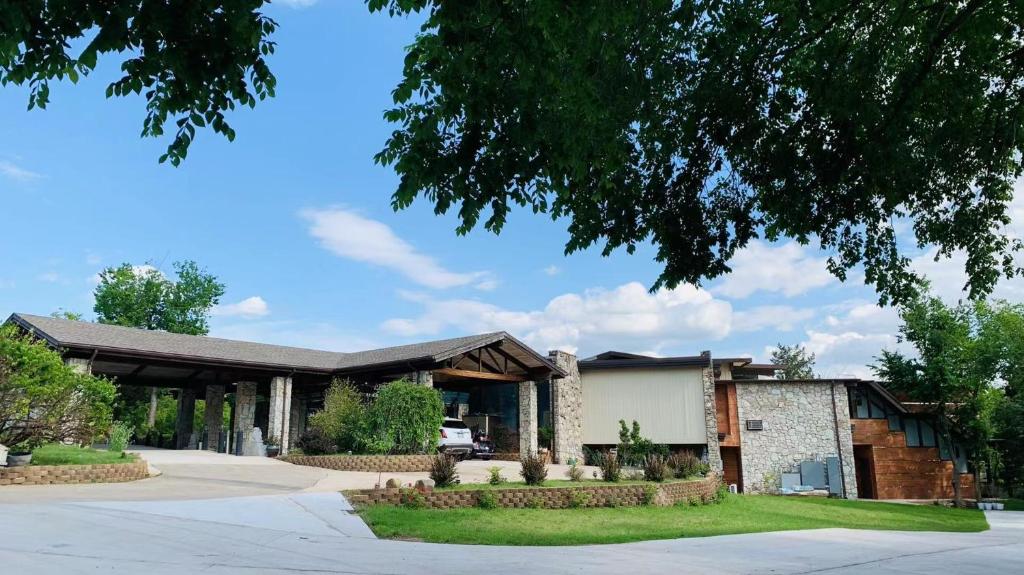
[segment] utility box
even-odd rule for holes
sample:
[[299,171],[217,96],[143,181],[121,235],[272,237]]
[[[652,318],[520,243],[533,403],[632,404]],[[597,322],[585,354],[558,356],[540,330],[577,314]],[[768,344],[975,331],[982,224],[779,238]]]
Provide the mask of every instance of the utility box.
[[817,461],[802,461],[800,464],[800,472],[802,485],[811,486],[815,489],[826,489],[828,486],[825,463]]
[[843,479],[840,467],[839,457],[827,457],[825,461],[827,473],[829,491],[830,495],[843,497]]

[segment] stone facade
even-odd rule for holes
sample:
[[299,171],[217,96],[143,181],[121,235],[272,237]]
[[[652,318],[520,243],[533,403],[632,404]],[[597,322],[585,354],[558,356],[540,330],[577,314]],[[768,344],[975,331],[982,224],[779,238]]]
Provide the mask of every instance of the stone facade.
[[[736,382],[736,388],[739,422],[742,427],[740,434],[743,482],[745,493],[770,492],[779,486],[782,473],[796,470],[801,461],[820,459],[841,455],[846,497],[855,498],[857,493],[847,395],[844,384],[825,381],[813,383],[794,383],[761,380],[749,383]],[[747,420],[762,420],[763,431],[752,431],[745,428]],[[833,410],[833,390],[835,394],[835,410]]]
[[576,356],[564,351],[549,351],[550,360],[558,367],[566,371],[568,375],[564,378],[551,380],[551,411],[553,423],[553,458],[555,462],[563,464],[572,459],[583,462],[583,396],[582,383]]
[[428,387],[433,387],[433,372],[428,370],[422,370],[420,371],[416,371],[414,374],[413,380],[416,384]]
[[292,449],[305,430],[306,426],[307,408],[306,399],[298,398],[292,398],[291,411],[289,419],[288,448]]
[[81,358],[67,358],[65,361],[66,365],[70,366],[76,372],[83,374],[87,374],[91,373],[91,362],[89,359]]
[[298,455],[284,456],[281,460],[297,465],[309,466],[341,471],[384,472],[400,473],[409,472],[429,472],[434,456],[430,455],[324,455],[320,456]]
[[702,369],[702,380],[707,451],[708,464],[713,472],[720,476],[723,472],[723,466],[720,449],[718,433],[716,400],[714,371],[710,363],[710,353],[705,351],[702,355],[707,355],[709,364]]
[[287,454],[289,440],[291,405],[292,381],[290,377],[275,377],[271,379],[268,418],[268,438],[275,438],[280,446],[282,455]]
[[538,410],[537,387],[536,383],[532,381],[520,382],[518,387],[520,452],[524,454],[538,454]]
[[[554,509],[571,507],[574,497],[580,507],[636,506],[647,504],[658,506],[668,506],[695,498],[707,502],[714,498],[719,482],[717,477],[712,476],[705,479],[694,481],[671,482],[653,485],[603,483],[566,487],[511,488],[479,490],[430,490],[419,494],[427,508],[446,509],[478,506],[481,495],[486,494],[492,496],[497,507],[508,508],[536,507]],[[383,489],[346,491],[345,495],[353,505],[373,505],[378,504],[399,505],[415,495],[411,489],[387,488]],[[647,490],[652,488],[655,492],[648,495]]]
[[196,445],[193,426],[194,426],[195,404],[197,394],[195,389],[189,388],[182,388],[179,393],[177,415],[175,427],[176,433],[176,449],[195,449]]
[[23,466],[7,468],[0,467],[0,486],[13,485],[40,485],[115,482],[132,481],[148,477],[148,467],[145,461],[141,459],[125,463],[84,465],[39,466]]
[[206,431],[206,438],[205,449],[211,451],[218,451],[223,431],[223,408],[225,388],[223,385],[209,385],[206,387],[205,400],[205,412],[204,412]]
[[[255,411],[257,395],[257,382],[240,382],[236,384],[235,397],[235,409],[232,445],[238,444],[235,449],[235,453],[241,453],[238,447],[247,445],[247,440],[251,435],[255,420]],[[240,432],[242,436],[241,441],[237,441]]]

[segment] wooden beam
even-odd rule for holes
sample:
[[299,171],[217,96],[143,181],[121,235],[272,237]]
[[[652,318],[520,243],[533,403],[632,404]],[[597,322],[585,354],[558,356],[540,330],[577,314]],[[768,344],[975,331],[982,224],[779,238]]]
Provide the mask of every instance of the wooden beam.
[[531,368],[523,363],[519,360],[510,354],[499,347],[494,347],[493,349],[505,358],[510,361],[521,369],[525,371],[529,372]]
[[460,378],[496,381],[515,382],[529,381],[525,376],[496,373],[492,373],[450,368],[441,368],[433,370],[434,375],[443,375]]

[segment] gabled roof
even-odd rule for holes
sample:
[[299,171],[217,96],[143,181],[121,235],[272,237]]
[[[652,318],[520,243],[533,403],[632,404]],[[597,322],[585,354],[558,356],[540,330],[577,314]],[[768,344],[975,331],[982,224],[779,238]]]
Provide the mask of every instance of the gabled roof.
[[58,348],[116,353],[145,357],[247,365],[257,367],[293,369],[329,373],[337,371],[354,371],[393,364],[436,363],[477,348],[498,343],[516,348],[515,353],[532,365],[549,369],[556,374],[564,376],[564,372],[527,346],[503,331],[351,353],[319,350],[148,330],[19,313],[14,313],[8,320]]
[[701,367],[708,366],[710,361],[710,354],[706,352],[699,356],[656,357],[613,351],[608,351],[579,362],[579,369],[583,371],[588,370],[609,369],[671,367]]

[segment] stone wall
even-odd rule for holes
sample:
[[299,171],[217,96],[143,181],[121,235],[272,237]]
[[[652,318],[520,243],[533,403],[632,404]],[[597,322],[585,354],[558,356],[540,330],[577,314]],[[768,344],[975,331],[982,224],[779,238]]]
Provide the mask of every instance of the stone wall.
[[[856,498],[856,483],[846,390],[844,384],[831,382],[805,383],[792,383],[761,380],[750,383],[736,382],[741,445],[742,470],[744,491],[748,493],[771,491],[780,486],[781,473],[795,471],[801,461],[819,459],[839,455],[840,450],[847,497]],[[746,430],[747,420],[762,420],[763,431]],[[838,416],[839,446],[837,446],[836,417]],[[835,413],[833,409],[833,388],[835,392]]]
[[[590,482],[576,487],[528,487],[470,490],[434,490],[420,493],[426,507],[442,509],[474,507],[478,505],[482,494],[493,495],[497,507],[510,508],[538,507],[552,509],[572,507],[571,503],[574,498],[584,507],[635,506],[646,504],[649,496],[645,491],[653,487],[655,491],[649,504],[667,506],[696,497],[705,503],[714,497],[719,484],[718,478],[713,476],[701,480],[663,483],[659,484],[618,484]],[[353,505],[400,505],[416,495],[409,489],[386,489],[346,491],[345,495]]]
[[702,356],[707,356],[709,364],[702,369],[702,381],[704,404],[704,409],[708,463],[712,471],[720,476],[724,472],[719,443],[717,420],[718,418],[716,404],[715,383],[714,372],[710,362],[710,352],[703,352]]
[[292,464],[316,467],[342,471],[379,472],[427,472],[431,470],[432,455],[322,455],[318,456],[304,455],[290,455],[279,459]]
[[223,407],[225,390],[225,386],[221,385],[208,385],[206,388],[205,399],[205,410],[204,414],[206,429],[206,442],[205,449],[211,451],[218,451],[223,430]]
[[0,486],[15,485],[76,484],[83,483],[124,482],[148,478],[148,466],[142,459],[128,463],[83,465],[39,466],[25,466],[0,468]]
[[538,410],[537,387],[536,383],[532,381],[518,383],[519,427],[520,453],[536,454],[538,449]]
[[[240,452],[239,447],[243,448],[248,443],[248,439],[251,435],[255,420],[255,412],[257,396],[257,382],[238,382],[235,388],[235,404],[234,427],[231,441],[233,452],[248,455]],[[239,432],[243,433],[241,441],[237,441]]]
[[583,395],[582,384],[576,356],[564,351],[549,351],[550,360],[558,367],[566,371],[568,375],[564,378],[551,380],[552,400],[551,404],[554,437],[553,458],[555,462],[564,464],[573,459],[583,462]]

